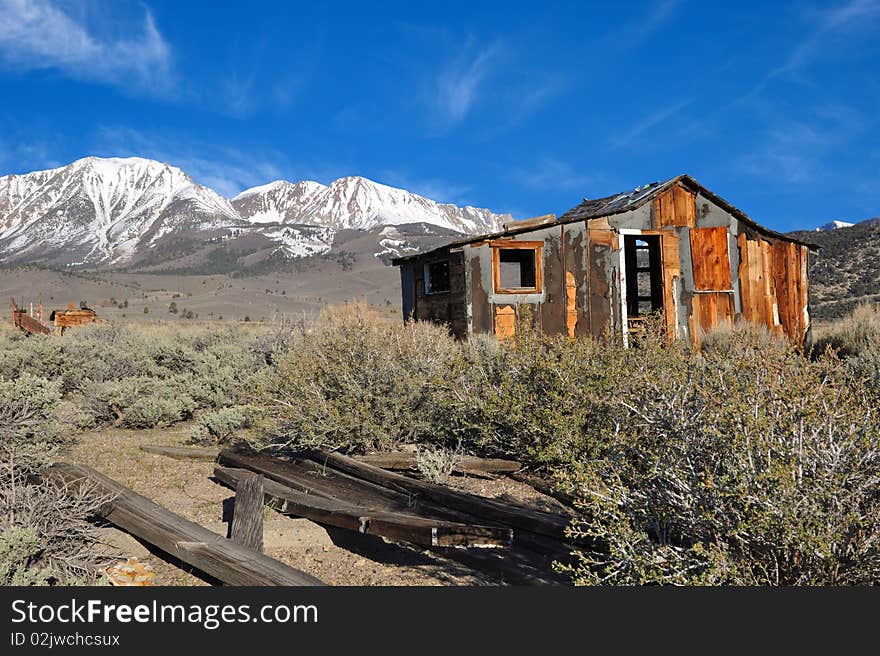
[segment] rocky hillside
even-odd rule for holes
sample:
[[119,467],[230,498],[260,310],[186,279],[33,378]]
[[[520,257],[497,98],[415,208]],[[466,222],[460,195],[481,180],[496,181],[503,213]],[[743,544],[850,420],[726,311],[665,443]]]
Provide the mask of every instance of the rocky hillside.
[[811,294],[813,314],[816,319],[829,319],[844,315],[861,302],[880,302],[880,216],[851,225],[828,230],[793,232],[793,236],[819,245],[821,249],[813,259],[811,270]]

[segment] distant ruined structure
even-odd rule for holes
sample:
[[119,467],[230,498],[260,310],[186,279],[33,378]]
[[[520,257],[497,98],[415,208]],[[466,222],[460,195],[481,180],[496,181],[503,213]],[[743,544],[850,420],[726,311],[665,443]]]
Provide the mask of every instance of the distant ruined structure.
[[42,303],[38,303],[36,314],[33,303],[30,303],[29,310],[17,306],[13,298],[11,299],[12,320],[13,326],[29,334],[49,334],[62,335],[68,328],[97,323],[106,323],[104,319],[99,318],[94,310],[84,307],[75,310],[73,303],[69,303],[65,310],[53,310],[49,316],[49,324],[44,324],[44,312]]

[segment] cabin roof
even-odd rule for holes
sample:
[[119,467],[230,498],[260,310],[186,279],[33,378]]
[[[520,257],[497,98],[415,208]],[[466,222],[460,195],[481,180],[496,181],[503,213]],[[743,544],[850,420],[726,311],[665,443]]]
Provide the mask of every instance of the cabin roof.
[[564,213],[559,218],[538,223],[531,221],[524,221],[522,226],[516,226],[517,222],[508,223],[503,231],[469,237],[453,241],[429,251],[421,252],[392,259],[392,264],[397,265],[433,253],[490,239],[505,237],[542,229],[553,226],[605,217],[633,210],[652,200],[657,194],[674,185],[680,183],[710,200],[742,222],[763,234],[772,238],[805,245],[812,250],[819,250],[817,245],[791,237],[762,226],[752,219],[747,214],[705,187],[688,175],[684,174],[661,182],[653,182],[627,191],[597,199],[584,199],[583,202]]

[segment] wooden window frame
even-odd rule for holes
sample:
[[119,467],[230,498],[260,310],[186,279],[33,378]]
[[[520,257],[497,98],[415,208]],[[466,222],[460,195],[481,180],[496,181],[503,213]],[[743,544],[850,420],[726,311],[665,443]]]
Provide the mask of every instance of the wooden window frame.
[[[540,294],[543,290],[543,241],[492,240],[488,242],[492,250],[494,293],[499,294]],[[500,279],[500,253],[501,249],[511,250],[516,249],[533,250],[535,259],[535,286],[522,288],[503,288]]]

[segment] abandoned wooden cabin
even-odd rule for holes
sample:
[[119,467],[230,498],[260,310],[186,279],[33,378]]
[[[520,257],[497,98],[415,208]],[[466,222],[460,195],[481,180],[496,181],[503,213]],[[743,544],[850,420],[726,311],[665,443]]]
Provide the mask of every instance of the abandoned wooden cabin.
[[814,246],[760,226],[747,215],[688,176],[684,175],[597,200],[587,199],[558,218],[552,215],[507,223],[503,232],[459,240],[427,252],[397,258],[392,262],[400,267],[403,318],[448,324],[453,335],[463,338],[475,333],[493,334],[502,339],[514,336],[518,321],[530,316],[542,332],[576,337],[614,333],[626,340],[653,313],[660,313],[667,335],[700,344],[704,332],[737,319],[755,322],[801,346],[809,340],[811,324],[809,301],[808,257]]

